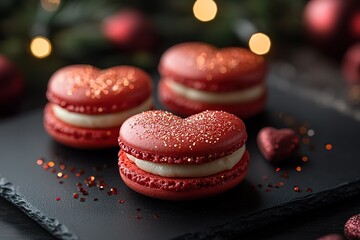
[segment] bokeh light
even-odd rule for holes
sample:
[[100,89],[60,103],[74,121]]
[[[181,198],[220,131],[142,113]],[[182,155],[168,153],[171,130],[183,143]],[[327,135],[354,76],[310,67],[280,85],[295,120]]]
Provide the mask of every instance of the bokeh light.
[[214,19],[217,13],[217,7],[216,3],[212,0],[198,0],[194,3],[193,7],[193,11],[194,15],[197,19],[201,21],[206,22],[210,21]]
[[50,55],[52,48],[50,41],[47,38],[39,36],[34,38],[33,38],[31,42],[30,47],[31,52],[35,57],[40,58],[44,58]]
[[41,0],[41,5],[44,10],[49,12],[53,12],[57,10],[58,10],[59,6],[60,6],[61,0]]
[[250,50],[256,54],[261,55],[268,53],[271,47],[271,43],[270,39],[266,34],[260,33],[254,33],[250,38],[249,42],[249,46]]

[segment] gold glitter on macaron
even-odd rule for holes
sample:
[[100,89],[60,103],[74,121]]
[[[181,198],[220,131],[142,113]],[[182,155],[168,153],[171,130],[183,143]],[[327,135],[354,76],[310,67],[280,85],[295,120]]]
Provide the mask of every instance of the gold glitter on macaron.
[[67,88],[66,93],[70,96],[78,93],[80,89],[86,89],[84,93],[87,98],[98,99],[102,97],[100,96],[111,94],[109,93],[116,95],[121,93],[125,88],[134,89],[135,75],[135,71],[132,69],[124,67],[122,71],[116,71],[110,68],[106,70],[100,71],[96,68],[91,66],[86,66],[88,67],[83,68],[81,72],[77,69],[70,69],[64,73],[63,81],[66,81]]
[[[218,49],[210,45],[206,44],[201,44],[195,49],[192,44],[180,46],[181,50],[186,52],[188,57],[187,56],[186,63],[188,67],[194,66],[199,70],[204,72],[209,71],[213,71],[217,72],[221,74],[225,74],[230,71],[241,67],[243,71],[249,71],[256,67],[260,63],[264,61],[263,58],[256,55],[245,49],[237,48],[230,48]],[[212,76],[211,78],[207,78],[208,81],[212,80]]]
[[[205,111],[189,118],[183,119],[168,112],[164,111],[154,111],[150,112],[145,112],[136,116],[136,121],[131,124],[131,128],[133,128],[137,125],[141,125],[145,127],[143,132],[137,132],[136,134],[140,135],[141,139],[151,137],[151,139],[156,139],[161,141],[164,147],[173,148],[181,148],[185,145],[191,150],[196,147],[198,143],[212,144],[216,144],[221,141],[223,136],[232,131],[243,131],[243,129],[238,129],[230,119],[230,115],[220,111]],[[201,121],[201,125],[197,124]],[[216,127],[216,132],[213,131]]]

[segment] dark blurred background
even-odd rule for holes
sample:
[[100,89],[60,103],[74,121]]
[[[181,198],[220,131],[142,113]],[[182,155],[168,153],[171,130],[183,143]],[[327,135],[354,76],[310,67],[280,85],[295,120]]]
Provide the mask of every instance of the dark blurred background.
[[[12,112],[16,108],[24,110],[41,106],[45,101],[46,84],[52,73],[61,67],[71,64],[90,64],[103,68],[124,64],[138,66],[152,74],[156,74],[158,61],[164,50],[174,44],[187,41],[203,41],[222,47],[230,46],[249,47],[251,37],[257,33],[263,33],[254,37],[251,50],[257,53],[266,55],[271,65],[273,58],[291,62],[290,55],[300,58],[304,48],[308,58],[319,58],[328,61],[341,72],[341,79],[351,86],[353,98],[358,101],[360,97],[359,79],[360,51],[360,0],[271,0],[228,0],[224,1],[202,0],[183,1],[173,0],[162,1],[156,0],[149,1],[143,0],[76,0],[0,0],[0,103],[3,113],[6,109]],[[11,86],[11,79],[16,79],[17,83]]]

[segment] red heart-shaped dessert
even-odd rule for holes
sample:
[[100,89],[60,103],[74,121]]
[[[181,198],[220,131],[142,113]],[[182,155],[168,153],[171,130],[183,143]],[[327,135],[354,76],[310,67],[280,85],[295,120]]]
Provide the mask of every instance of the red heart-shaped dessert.
[[184,119],[163,111],[148,111],[134,116],[125,121],[120,130],[119,137],[119,144],[121,148],[119,155],[119,168],[121,176],[127,185],[137,191],[146,195],[158,198],[177,200],[184,199],[190,199],[208,196],[224,191],[234,186],[244,178],[248,166],[249,156],[244,146],[247,136],[245,126],[241,119],[229,113],[218,111],[206,111]]
[[277,163],[290,157],[298,147],[299,139],[297,135],[294,130],[290,129],[277,129],[270,127],[266,127],[261,129],[257,137],[257,143],[260,150],[264,157],[270,162]]
[[159,66],[159,70],[162,75],[176,80],[194,88],[209,91],[232,91],[236,89],[243,89],[261,83],[264,79],[266,71],[266,66],[264,58],[253,53],[245,48],[231,47],[220,49],[208,44],[195,42],[176,45],[166,51],[162,57]]
[[161,80],[159,83],[159,99],[166,107],[179,114],[185,116],[198,113],[207,110],[221,110],[229,112],[242,117],[249,117],[261,111],[265,105],[266,95],[266,87],[264,83],[266,68],[265,59],[261,56],[259,56],[244,48],[234,47],[219,49],[209,44],[196,42],[177,44],[169,49],[162,55],[159,65],[159,71],[161,75]]
[[60,69],[54,73],[49,81],[46,95],[50,102],[54,103],[70,111],[89,114],[100,114],[117,112],[138,105],[150,97],[152,85],[149,75],[140,69],[132,66],[117,66],[103,70],[89,65],[72,65]]
[[60,69],[54,73],[49,81],[46,95],[49,101],[45,109],[44,118],[44,125],[47,132],[59,142],[71,146],[81,148],[100,148],[117,146],[118,129],[125,120],[131,116],[137,113],[148,110],[153,108],[152,98],[151,94],[152,90],[152,84],[150,76],[140,69],[129,66],[120,66],[114,67],[104,70],[88,65],[72,65]]

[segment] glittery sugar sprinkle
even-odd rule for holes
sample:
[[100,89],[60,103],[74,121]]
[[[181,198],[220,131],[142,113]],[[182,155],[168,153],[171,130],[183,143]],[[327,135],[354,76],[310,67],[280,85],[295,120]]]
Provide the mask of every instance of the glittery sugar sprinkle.
[[[203,44],[196,47],[195,49],[193,45],[185,45],[180,49],[182,53],[187,55],[186,61],[187,59],[186,65],[190,67],[194,66],[197,69],[204,72],[211,71],[214,73],[225,74],[233,69],[239,69],[239,65],[245,71],[252,68],[262,61],[264,60],[257,55],[253,54],[247,50],[238,48],[233,48],[217,49],[207,44]],[[209,75],[205,78],[209,81],[213,79],[213,75]]]
[[330,149],[331,151],[333,147],[332,144],[326,144],[325,146],[326,150],[330,151]]
[[[91,175],[84,179],[84,184],[78,181],[75,185],[78,192],[72,192],[72,199],[79,199],[80,202],[86,202],[86,196],[90,195],[90,188],[95,187],[100,191],[110,188],[107,184],[103,179],[96,175]],[[71,176],[69,175],[73,173],[73,177],[79,177],[85,174],[85,170],[81,169],[76,171],[75,167],[71,166],[72,167],[67,167],[65,163],[56,163],[53,161],[46,161],[42,158],[36,159],[36,164],[43,167],[43,169],[47,171],[51,169],[50,173],[52,173],[59,179],[67,179]],[[111,187],[107,194],[108,195],[117,195],[118,191],[116,187]],[[97,174],[102,168],[107,168],[106,164],[102,165],[104,166],[98,167],[100,166],[94,167],[94,170]],[[93,201],[97,202],[100,199],[94,196]],[[55,200],[60,202],[60,197],[56,197]],[[65,181],[59,181],[59,184],[63,184]],[[65,173],[65,171],[69,171],[69,174]],[[60,169],[62,171],[57,171]]]
[[215,144],[219,142],[225,134],[234,131],[243,131],[243,129],[237,129],[230,115],[223,112],[215,111],[206,111],[188,118],[183,119],[168,112],[162,111],[155,111],[151,112],[145,112],[138,116],[134,122],[129,126],[133,129],[136,125],[140,125],[144,127],[144,132],[136,132],[140,139],[149,138],[159,140],[164,147],[173,148],[181,148],[186,146],[191,150],[199,144],[201,143],[210,144]]
[[[69,70],[66,72],[66,76],[62,79],[67,82],[68,87],[66,91],[67,95],[71,96],[79,92],[79,89],[85,89],[85,95],[90,98],[95,99],[101,98],[101,96],[110,94],[111,93],[116,95],[121,93],[125,88],[134,89],[135,87],[134,83],[135,81],[135,69],[127,69],[125,68],[120,71],[116,71],[112,68],[102,71],[100,71],[93,67],[89,66],[85,68],[79,74],[79,69]],[[101,112],[101,109],[98,110]]]

